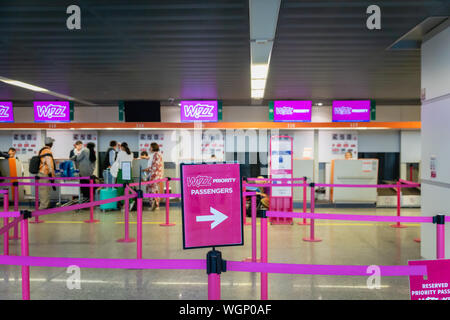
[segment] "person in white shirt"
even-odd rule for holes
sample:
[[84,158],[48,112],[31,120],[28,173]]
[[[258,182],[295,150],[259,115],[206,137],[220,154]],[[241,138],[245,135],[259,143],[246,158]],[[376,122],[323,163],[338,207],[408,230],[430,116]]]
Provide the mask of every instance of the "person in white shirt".
[[[133,154],[130,150],[127,143],[126,142],[122,142],[120,146],[120,150],[118,154],[116,159],[111,168],[112,173],[114,172],[113,171],[117,170],[117,178],[116,183],[119,184],[130,183],[132,182],[131,178],[130,180],[124,180],[122,177],[122,162],[130,162],[130,165],[131,164],[134,158]],[[118,187],[117,190],[117,195],[120,196],[124,195],[124,188],[122,187]],[[123,201],[121,201],[121,204],[123,204]]]

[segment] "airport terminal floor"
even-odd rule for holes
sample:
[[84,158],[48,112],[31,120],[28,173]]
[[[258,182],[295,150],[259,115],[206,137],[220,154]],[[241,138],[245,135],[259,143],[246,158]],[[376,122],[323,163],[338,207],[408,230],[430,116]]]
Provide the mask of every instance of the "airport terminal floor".
[[[268,262],[329,265],[406,265],[407,261],[420,259],[420,244],[414,241],[420,234],[420,224],[406,223],[408,227],[404,229],[392,228],[389,223],[371,222],[316,221],[316,235],[323,242],[315,243],[303,242],[302,238],[308,235],[309,227],[297,225],[298,218],[293,225],[268,225]],[[35,299],[100,299],[140,299],[187,300],[208,299],[207,278],[204,270],[149,270],[81,269],[81,290],[67,290],[66,283],[69,276],[64,268],[33,267],[31,278],[31,296]],[[117,243],[116,240],[123,237],[123,212],[104,213],[97,211],[95,217],[101,222],[93,224],[83,223],[90,216],[87,209],[77,212],[69,212],[42,218],[46,223],[30,225],[30,251],[36,256],[103,258],[136,258],[136,243]],[[379,289],[368,289],[366,277],[348,276],[269,274],[269,298],[276,300],[409,300],[409,277],[382,277]],[[162,259],[203,259],[207,250],[183,250],[181,234],[181,208],[171,206],[171,222],[176,223],[174,227],[162,227],[158,224],[165,222],[164,206],[155,211],[143,210],[143,258]],[[259,273],[224,272],[221,277],[222,300],[259,300],[260,284]],[[0,296],[5,299],[21,299],[21,268],[16,266],[0,266]],[[224,257],[229,260],[242,260],[251,256],[251,225],[245,226],[245,247],[220,248]],[[367,209],[345,209],[346,214],[396,215],[395,209],[385,208]],[[135,237],[136,213],[132,211],[130,217],[130,237]],[[402,216],[420,216],[420,209],[403,209]],[[11,255],[20,253],[19,240],[11,240]],[[342,212],[342,209],[319,209],[315,212]],[[258,238],[260,233],[258,217]]]
[[[130,304],[142,304],[148,316],[163,314],[164,318],[217,318],[230,315],[259,315],[280,320],[282,311],[305,317],[305,311],[344,313],[364,318],[368,312],[384,317],[389,303],[419,305],[420,300],[450,300],[450,44],[450,0],[239,0],[0,0],[0,306],[25,304],[30,299],[54,304],[83,303],[106,301],[105,307],[93,306],[100,311],[125,309],[132,317],[142,314]],[[354,312],[353,305],[367,303],[366,313]],[[50,308],[16,308],[25,311],[43,310],[58,314]],[[413,308],[395,308],[400,313]]]

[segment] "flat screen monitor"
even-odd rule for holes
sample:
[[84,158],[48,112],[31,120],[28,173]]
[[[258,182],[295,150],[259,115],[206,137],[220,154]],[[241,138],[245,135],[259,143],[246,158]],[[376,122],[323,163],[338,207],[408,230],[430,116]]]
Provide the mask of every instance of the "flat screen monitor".
[[0,122],[14,122],[13,103],[8,101],[0,101]]
[[70,122],[70,101],[34,101],[34,118],[35,122]]
[[370,122],[371,114],[371,100],[351,100],[347,101],[341,100],[333,101],[332,110],[332,122]]
[[161,114],[160,107],[161,109],[160,101],[142,100],[137,100],[135,101],[124,101],[125,122],[161,122]]
[[311,122],[312,101],[308,101],[298,100],[296,101],[292,100],[285,100],[281,101],[274,101],[273,118],[274,122]]
[[194,101],[180,101],[180,116],[181,122],[218,122],[218,100],[196,100]]

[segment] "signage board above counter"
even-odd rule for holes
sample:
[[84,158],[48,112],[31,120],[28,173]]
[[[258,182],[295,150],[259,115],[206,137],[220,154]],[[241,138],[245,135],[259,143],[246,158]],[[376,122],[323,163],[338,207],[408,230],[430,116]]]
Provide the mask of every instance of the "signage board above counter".
[[181,122],[217,122],[221,120],[222,106],[220,101],[214,100],[184,100],[180,102],[180,116]]
[[279,100],[273,101],[269,104],[269,118],[275,122],[311,122],[312,105],[312,101],[300,100]]
[[71,118],[71,110],[69,101],[34,101],[34,122],[70,122]]
[[371,100],[347,100],[349,101],[341,100],[334,100],[332,107],[332,122],[370,122],[371,118]]
[[13,103],[9,101],[0,101],[0,122],[14,122]]

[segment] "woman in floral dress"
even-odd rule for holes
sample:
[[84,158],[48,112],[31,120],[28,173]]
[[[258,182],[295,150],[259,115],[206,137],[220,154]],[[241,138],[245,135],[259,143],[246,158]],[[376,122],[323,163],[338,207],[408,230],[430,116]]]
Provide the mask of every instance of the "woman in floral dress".
[[[148,173],[149,181],[158,180],[163,178],[164,172],[164,163],[162,155],[159,149],[159,145],[153,141],[150,146],[149,166],[148,168],[144,170]],[[160,193],[160,183],[155,183],[148,186],[150,193]],[[153,198],[152,205],[152,211],[159,207],[160,198]]]

